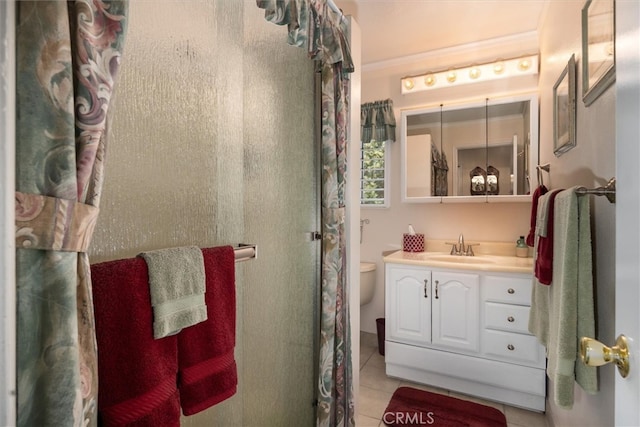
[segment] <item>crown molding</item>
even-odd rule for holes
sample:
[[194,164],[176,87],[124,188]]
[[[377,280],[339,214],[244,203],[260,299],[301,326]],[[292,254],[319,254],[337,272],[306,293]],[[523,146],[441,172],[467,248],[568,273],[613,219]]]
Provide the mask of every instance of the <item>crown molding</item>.
[[[477,42],[454,46],[396,58],[364,64],[362,66],[362,72],[375,71],[395,67],[414,64],[446,56],[476,52],[480,50],[485,50],[489,51],[509,45],[520,46],[528,46],[532,43],[536,48],[537,53],[538,39],[538,31],[532,31],[501,37],[479,41]],[[532,53],[530,48],[526,48],[519,53]]]

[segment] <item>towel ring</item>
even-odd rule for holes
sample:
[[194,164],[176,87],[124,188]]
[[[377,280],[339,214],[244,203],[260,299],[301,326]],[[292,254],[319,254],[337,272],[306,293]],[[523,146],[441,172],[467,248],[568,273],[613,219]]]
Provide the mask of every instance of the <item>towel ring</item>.
[[541,165],[536,166],[537,171],[538,183],[540,186],[544,185],[544,181],[542,172],[543,170],[547,172],[548,174],[550,171],[550,165],[548,162],[547,164]]

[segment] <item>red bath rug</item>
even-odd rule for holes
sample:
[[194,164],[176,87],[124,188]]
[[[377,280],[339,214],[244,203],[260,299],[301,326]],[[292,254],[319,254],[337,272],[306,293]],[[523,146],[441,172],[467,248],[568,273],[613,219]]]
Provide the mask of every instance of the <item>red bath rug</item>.
[[423,426],[446,427],[507,427],[505,415],[497,409],[484,405],[447,396],[407,387],[399,387],[393,395],[386,409],[382,419],[386,426]]

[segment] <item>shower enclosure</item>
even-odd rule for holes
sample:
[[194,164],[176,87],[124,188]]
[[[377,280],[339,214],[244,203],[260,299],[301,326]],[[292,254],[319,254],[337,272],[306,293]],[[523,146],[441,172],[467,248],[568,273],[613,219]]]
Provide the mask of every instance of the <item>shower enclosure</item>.
[[237,395],[208,410],[182,420],[182,426],[244,426],[313,425],[316,360],[317,300],[319,281],[320,241],[310,241],[309,232],[319,230],[318,161],[314,139],[314,69],[304,50],[288,46],[282,29],[265,21],[263,12],[252,2],[231,0],[179,2],[170,0],[159,2],[131,2],[128,34],[111,118],[111,131],[101,212],[92,244],[91,262],[135,256],[140,251],[180,245],[212,246],[244,242],[258,244],[258,258],[236,265],[237,313],[236,358],[238,364],[239,384]]

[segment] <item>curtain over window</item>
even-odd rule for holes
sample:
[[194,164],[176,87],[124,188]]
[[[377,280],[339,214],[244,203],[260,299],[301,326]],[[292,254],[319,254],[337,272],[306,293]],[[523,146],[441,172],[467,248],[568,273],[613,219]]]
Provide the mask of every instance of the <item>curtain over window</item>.
[[349,313],[348,286],[346,270],[345,203],[345,189],[347,157],[349,95],[348,90],[348,74],[353,68],[347,36],[346,19],[325,0],[257,0],[258,7],[265,9],[265,19],[276,24],[288,26],[290,44],[306,48],[310,58],[321,62],[322,158],[322,261],[320,338],[318,392],[318,404],[316,424],[320,426],[354,426],[352,371]]
[[366,103],[361,105],[361,138],[362,142],[369,142],[373,140],[380,142],[391,141],[396,141],[396,122],[393,107],[393,103],[391,99]]
[[16,50],[17,66],[16,93],[17,128],[16,143],[16,195],[17,355],[18,426],[97,426],[97,358],[89,261],[87,251],[97,217],[103,178],[103,164],[106,142],[106,119],[123,48],[128,1],[17,1]]

